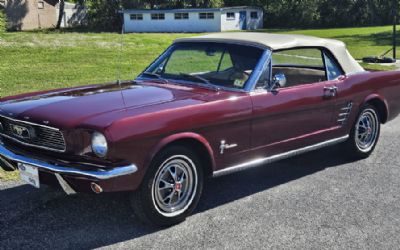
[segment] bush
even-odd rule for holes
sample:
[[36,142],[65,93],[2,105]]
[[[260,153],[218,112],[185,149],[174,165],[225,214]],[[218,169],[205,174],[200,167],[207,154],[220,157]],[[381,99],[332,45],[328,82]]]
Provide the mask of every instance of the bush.
[[91,0],[88,5],[88,11],[87,15],[88,25],[89,29],[93,30],[110,31],[120,31],[122,24],[122,19],[121,15],[118,11],[120,10],[120,5],[119,1]]
[[4,11],[4,9],[1,9],[1,6],[0,9],[0,32],[5,32],[6,30],[6,17]]

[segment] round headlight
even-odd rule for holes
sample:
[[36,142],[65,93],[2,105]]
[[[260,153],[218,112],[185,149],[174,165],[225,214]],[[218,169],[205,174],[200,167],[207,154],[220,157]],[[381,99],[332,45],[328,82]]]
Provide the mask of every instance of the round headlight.
[[92,150],[97,156],[101,157],[105,157],[107,153],[108,149],[107,141],[104,135],[98,132],[94,132],[92,135],[91,145],[92,149]]

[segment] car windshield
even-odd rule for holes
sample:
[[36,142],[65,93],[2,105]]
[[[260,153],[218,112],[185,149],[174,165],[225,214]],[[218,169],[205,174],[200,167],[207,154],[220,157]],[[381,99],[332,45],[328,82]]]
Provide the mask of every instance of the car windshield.
[[182,80],[207,85],[215,85],[219,87],[233,88],[238,89],[243,89],[247,81],[251,75],[262,55],[263,50],[256,47],[232,44],[216,43],[195,43],[178,43],[174,45],[168,50],[154,63],[144,72],[142,73],[141,77],[149,77],[157,79],[174,80]]

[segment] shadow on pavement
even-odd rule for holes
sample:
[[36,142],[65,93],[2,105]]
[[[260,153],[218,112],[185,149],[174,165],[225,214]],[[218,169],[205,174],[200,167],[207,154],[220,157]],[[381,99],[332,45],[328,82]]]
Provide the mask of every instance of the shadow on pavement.
[[[80,194],[73,196],[65,196],[61,191],[46,187],[38,190],[26,185],[20,185],[0,191],[0,245],[9,248],[91,248],[104,246],[140,237],[161,230],[149,226],[145,226],[136,221],[132,214],[127,197],[128,193],[96,195]],[[230,175],[208,180],[205,185],[205,189],[196,213],[205,211],[242,198],[323,170],[330,167],[339,166],[348,162],[341,156],[341,152],[338,147],[331,147],[294,158],[251,170],[241,172]]]

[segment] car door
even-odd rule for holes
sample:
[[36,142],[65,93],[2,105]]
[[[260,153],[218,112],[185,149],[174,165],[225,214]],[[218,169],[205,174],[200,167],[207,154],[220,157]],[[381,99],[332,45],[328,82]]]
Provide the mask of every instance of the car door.
[[[272,91],[265,88],[265,86],[257,87],[251,96],[253,104],[252,133],[252,137],[251,142],[254,153],[261,156],[268,156],[308,146],[330,139],[334,132],[338,127],[334,119],[333,114],[336,100],[337,88],[336,86],[337,80],[329,80],[325,65],[325,54],[319,49],[306,49],[290,50],[273,53],[271,65],[269,69],[272,73],[267,75],[285,74],[287,80],[287,84],[276,88]],[[271,85],[272,80],[269,80],[269,88]]]

